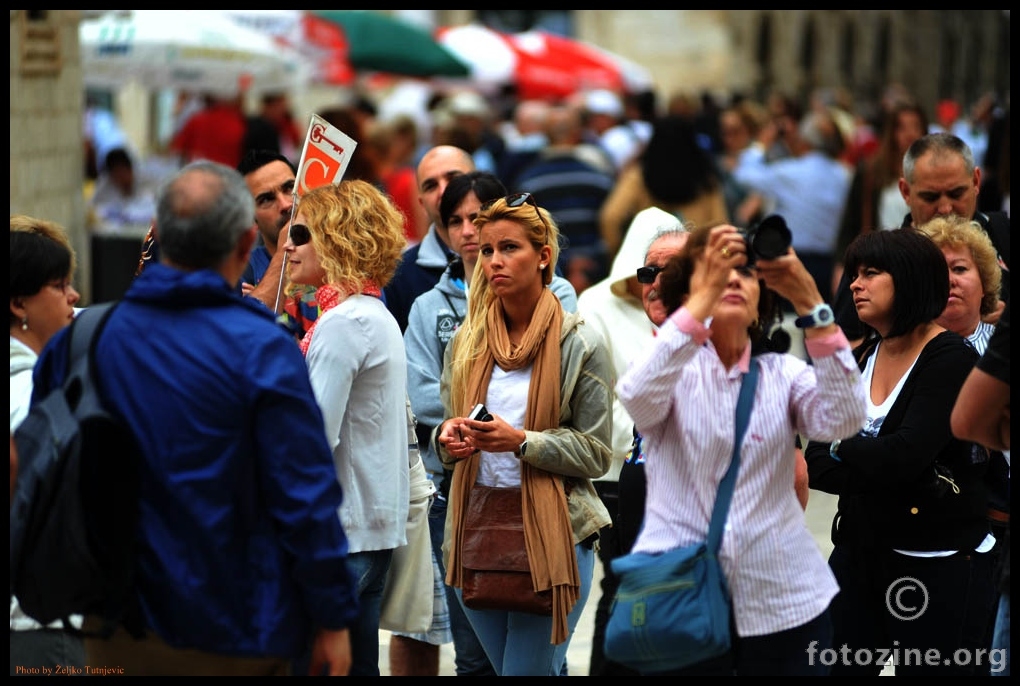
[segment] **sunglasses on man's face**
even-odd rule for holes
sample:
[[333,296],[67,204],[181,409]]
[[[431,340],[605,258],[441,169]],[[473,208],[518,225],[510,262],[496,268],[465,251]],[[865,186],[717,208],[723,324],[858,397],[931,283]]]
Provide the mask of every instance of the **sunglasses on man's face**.
[[526,204],[528,204],[535,208],[536,213],[544,226],[548,238],[550,228],[539,208],[532,194],[527,192],[522,192],[487,201],[480,206],[480,211],[486,211],[492,207],[492,205],[500,200],[504,200],[507,207],[514,208],[518,208]]
[[295,224],[290,227],[289,237],[292,244],[296,247],[307,244],[311,239],[310,231],[306,225],[300,224]]
[[659,273],[663,271],[665,267],[653,266],[644,266],[636,270],[636,277],[639,283],[649,285],[654,283]]

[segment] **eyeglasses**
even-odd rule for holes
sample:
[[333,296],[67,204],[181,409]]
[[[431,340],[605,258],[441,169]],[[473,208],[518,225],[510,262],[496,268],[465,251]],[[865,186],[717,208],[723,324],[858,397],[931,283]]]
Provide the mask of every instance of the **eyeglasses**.
[[70,279],[57,279],[46,284],[46,286],[50,287],[62,293],[62,294],[66,294],[67,290],[71,285]]
[[487,201],[480,206],[480,211],[486,211],[492,207],[492,205],[502,199],[508,208],[518,208],[526,204],[530,204],[535,210],[546,231],[546,237],[550,236],[550,228],[539,208],[532,194],[527,192],[522,192]]
[[659,273],[663,271],[665,267],[653,266],[644,266],[636,270],[636,278],[639,283],[648,285],[654,283]]
[[290,227],[289,237],[292,244],[296,247],[307,244],[311,239],[310,231],[306,225],[301,224],[297,224]]

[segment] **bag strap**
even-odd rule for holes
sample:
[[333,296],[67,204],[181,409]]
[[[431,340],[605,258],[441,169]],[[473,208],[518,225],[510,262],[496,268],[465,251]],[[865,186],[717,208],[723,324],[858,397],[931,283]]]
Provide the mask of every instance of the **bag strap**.
[[[90,350],[99,330],[103,327],[108,316],[117,303],[115,301],[88,307],[81,311],[75,318],[69,331],[69,349],[68,372],[65,378],[65,388],[74,379],[88,379],[91,375],[93,361],[90,357]],[[86,388],[91,388],[91,384],[86,384]]]
[[752,357],[748,372],[742,376],[742,381],[736,409],[735,440],[730,464],[719,486],[710,524],[707,541],[709,550],[717,552],[721,544],[723,530],[734,488],[740,460],[740,450],[749,419],[758,378],[759,366],[757,359]]

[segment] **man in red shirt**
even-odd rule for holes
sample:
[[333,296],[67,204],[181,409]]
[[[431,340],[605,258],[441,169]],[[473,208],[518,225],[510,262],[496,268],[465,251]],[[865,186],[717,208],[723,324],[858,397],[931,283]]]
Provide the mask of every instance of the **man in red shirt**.
[[198,159],[205,159],[221,163],[235,169],[241,160],[244,136],[247,126],[243,108],[243,96],[224,97],[206,95],[204,108],[191,116],[173,138],[170,146],[173,151],[180,155],[183,165]]

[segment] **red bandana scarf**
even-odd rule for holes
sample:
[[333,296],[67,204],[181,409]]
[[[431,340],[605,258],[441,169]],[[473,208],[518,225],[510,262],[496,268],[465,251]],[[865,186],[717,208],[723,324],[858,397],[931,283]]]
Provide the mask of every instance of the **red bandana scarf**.
[[[298,345],[303,355],[307,355],[314,331],[319,320],[323,314],[338,305],[356,292],[348,288],[332,284],[326,284],[316,289],[316,300],[318,304],[318,316],[309,328]],[[361,294],[377,297],[381,297],[381,290],[373,281],[367,281],[362,288]]]

